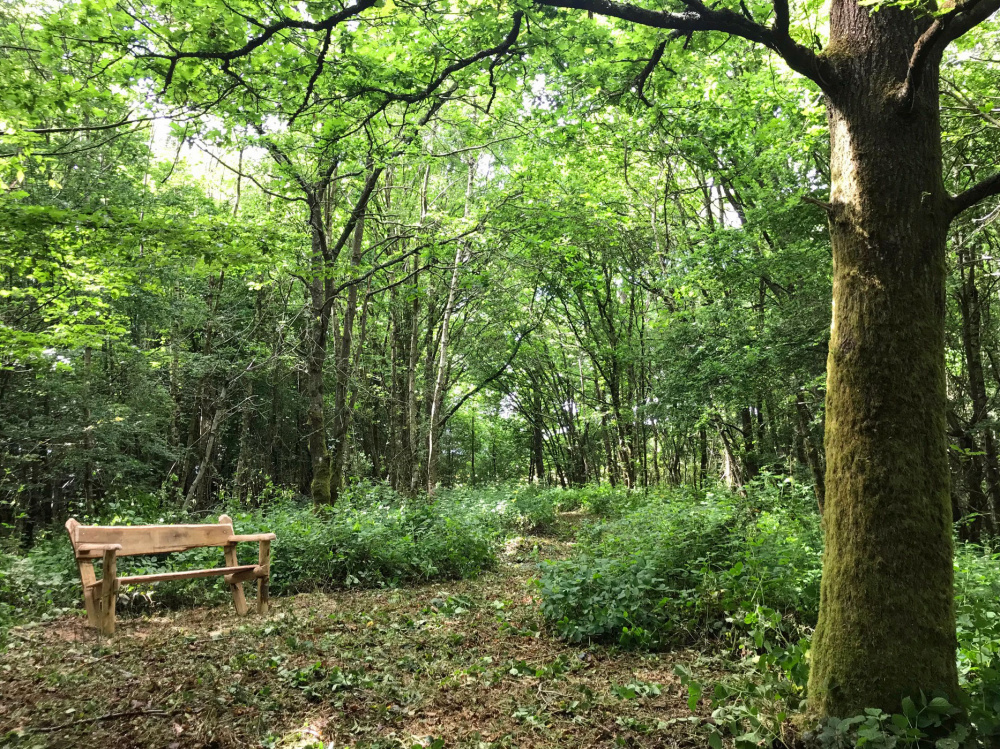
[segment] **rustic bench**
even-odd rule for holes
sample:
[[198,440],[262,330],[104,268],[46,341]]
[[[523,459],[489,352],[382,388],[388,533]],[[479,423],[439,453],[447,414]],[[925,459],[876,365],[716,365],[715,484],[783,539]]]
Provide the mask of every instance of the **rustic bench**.
[[[243,581],[256,579],[258,583],[257,612],[265,614],[268,607],[270,544],[277,537],[272,533],[236,536],[229,515],[221,515],[217,524],[142,526],[86,526],[71,518],[66,525],[74,550],[83,586],[85,607],[89,624],[110,635],[115,630],[115,602],[120,584],[126,585],[217,576],[222,576],[230,587],[237,614],[247,614],[247,605],[242,586]],[[222,547],[226,566],[208,569],[118,577],[116,569],[117,557],[170,553],[203,547]],[[238,542],[259,542],[258,564],[239,565],[236,548]],[[99,559],[103,560],[102,579],[97,580],[94,563]]]

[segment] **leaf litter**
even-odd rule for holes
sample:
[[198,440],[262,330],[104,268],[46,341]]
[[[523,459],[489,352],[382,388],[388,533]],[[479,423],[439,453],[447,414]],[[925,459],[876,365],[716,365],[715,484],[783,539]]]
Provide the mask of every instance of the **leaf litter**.
[[511,548],[498,570],[473,579],[396,589],[303,594],[274,600],[270,615],[237,617],[229,606],[201,607],[144,618],[119,619],[117,635],[102,639],[76,615],[12,631],[7,650],[0,655],[0,744],[16,747],[150,747],[218,749],[255,746],[288,749],[315,747],[404,748],[581,747],[700,747],[705,744],[673,665],[695,662],[697,652],[637,653],[594,644],[572,644],[552,638],[541,620],[531,581],[540,559],[564,557],[571,543],[551,538],[528,537]]

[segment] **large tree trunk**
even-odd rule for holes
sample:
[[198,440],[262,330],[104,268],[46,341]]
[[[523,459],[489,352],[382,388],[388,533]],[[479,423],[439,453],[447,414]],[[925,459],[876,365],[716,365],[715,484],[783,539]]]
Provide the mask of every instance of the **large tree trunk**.
[[952,572],[952,536],[947,453],[944,351],[946,236],[951,214],[942,179],[937,69],[929,65],[910,108],[900,104],[899,94],[913,45],[929,21],[916,21],[915,11],[861,8],[854,0],[833,0],[829,57],[841,79],[827,100],[831,134],[831,192],[830,225],[834,265],[834,308],[829,351],[826,437],[826,545],[818,626],[814,637],[809,690],[810,708],[820,716],[853,716],[872,706],[897,712],[902,698],[939,690],[954,698],[957,694]]

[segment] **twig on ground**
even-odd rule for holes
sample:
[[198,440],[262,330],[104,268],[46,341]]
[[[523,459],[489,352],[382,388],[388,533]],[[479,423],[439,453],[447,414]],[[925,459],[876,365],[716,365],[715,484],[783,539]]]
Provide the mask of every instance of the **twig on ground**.
[[134,710],[107,714],[91,718],[80,719],[66,723],[53,726],[30,729],[28,733],[50,733],[80,725],[112,720],[142,716],[157,717],[171,717],[181,714],[193,714],[199,712],[199,709],[189,710],[180,710],[166,711],[158,709],[146,709],[144,710]]

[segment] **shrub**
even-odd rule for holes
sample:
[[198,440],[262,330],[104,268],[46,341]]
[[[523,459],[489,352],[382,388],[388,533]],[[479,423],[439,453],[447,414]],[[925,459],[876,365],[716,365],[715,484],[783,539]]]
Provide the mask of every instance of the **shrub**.
[[[715,638],[722,647],[727,675],[715,684],[704,684],[688,668],[676,667],[693,709],[705,697],[713,714],[705,737],[710,746],[722,746],[726,734],[737,748],[792,745],[787,717],[802,708],[807,693],[809,640],[817,614],[822,537],[809,488],[764,477],[740,497],[721,490],[700,494],[684,489],[662,492],[622,517],[584,530],[577,554],[571,560],[543,565],[541,575],[542,609],[557,633],[571,640],[604,639],[630,646],[654,647],[696,637]],[[965,693],[962,705],[954,706],[936,694],[905,701],[902,713],[891,715],[872,707],[860,715],[827,722],[811,735],[821,747],[902,746],[918,749],[996,746],[1000,733],[1000,555],[981,547],[959,543],[954,554],[959,677]]]
[[619,518],[583,530],[577,552],[571,559],[543,564],[539,582],[543,613],[560,635],[574,641],[594,638],[648,646],[732,628],[759,606],[806,623],[814,622],[818,601],[821,536],[809,488],[786,482],[763,480],[744,497],[721,491],[698,492],[688,488],[662,490]]

